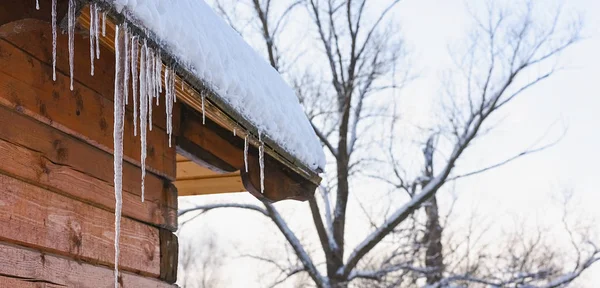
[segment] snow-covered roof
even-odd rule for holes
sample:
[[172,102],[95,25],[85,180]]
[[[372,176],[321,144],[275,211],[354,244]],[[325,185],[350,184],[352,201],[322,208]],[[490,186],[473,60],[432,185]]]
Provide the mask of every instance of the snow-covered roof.
[[120,13],[140,28],[149,30],[156,37],[155,41],[192,74],[214,91],[219,100],[228,105],[269,139],[305,165],[315,171],[322,170],[325,165],[325,158],[322,147],[293,90],[282,78],[280,74],[273,68],[258,54],[225,22],[202,0],[179,0],[175,1],[155,0],[106,0]]

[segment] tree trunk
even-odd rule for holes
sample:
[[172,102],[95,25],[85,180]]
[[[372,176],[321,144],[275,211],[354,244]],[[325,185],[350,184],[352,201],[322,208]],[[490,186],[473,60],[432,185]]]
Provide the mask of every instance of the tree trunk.
[[439,219],[439,211],[436,196],[434,196],[425,203],[425,210],[427,219],[424,240],[423,242],[426,248],[425,261],[425,267],[432,272],[426,274],[427,284],[433,284],[438,282],[441,280],[444,267],[442,249],[443,249],[442,242],[442,235],[443,229],[440,224]]

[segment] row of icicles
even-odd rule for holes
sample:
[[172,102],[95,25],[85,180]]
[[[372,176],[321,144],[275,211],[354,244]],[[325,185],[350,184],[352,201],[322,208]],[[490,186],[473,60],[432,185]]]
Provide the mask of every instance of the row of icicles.
[[[118,269],[120,224],[122,208],[122,183],[123,141],[125,106],[129,104],[129,83],[131,78],[134,127],[134,136],[138,135],[138,120],[141,142],[141,201],[144,202],[145,187],[144,182],[146,172],[147,140],[147,131],[152,129],[152,108],[154,102],[158,107],[160,95],[164,91],[166,115],[166,131],[169,137],[169,147],[171,147],[172,129],[172,118],[173,104],[177,101],[175,84],[176,74],[174,70],[168,67],[163,70],[161,54],[148,45],[147,39],[133,34],[125,24],[116,26],[114,44],[115,54],[114,113],[114,173],[115,205],[115,236],[114,240],[115,256],[114,265],[115,281],[115,288],[119,288],[118,279]],[[101,11],[96,3],[90,5],[90,74],[94,76],[94,61],[100,58],[100,33],[106,37],[106,12]],[[70,89],[73,90],[74,61],[74,38],[76,15],[76,7],[75,0],[69,0],[68,15],[68,34]],[[52,44],[53,80],[56,81],[57,36],[57,19],[56,0],[52,0]],[[264,193],[264,144],[262,140],[262,134],[259,130],[259,160],[261,193]],[[248,172],[248,132],[244,138],[244,161],[245,171]],[[205,123],[205,93],[201,93],[202,104],[202,122]],[[39,0],[36,0],[36,9],[40,9]],[[181,80],[182,89],[185,83]],[[237,129],[233,129],[234,137]]]

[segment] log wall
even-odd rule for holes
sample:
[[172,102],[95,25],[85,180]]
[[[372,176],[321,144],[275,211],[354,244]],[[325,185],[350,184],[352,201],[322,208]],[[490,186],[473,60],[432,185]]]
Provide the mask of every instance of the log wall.
[[[106,49],[101,49],[100,60],[96,61],[95,76],[90,76],[89,40],[85,33],[78,33],[75,42],[75,69],[74,90],[70,92],[67,35],[59,34],[58,43],[57,80],[52,82],[52,38],[50,22],[33,19],[22,19],[6,23],[0,22],[0,253],[0,287],[112,287],[114,258],[114,207],[112,139],[113,112],[114,54]],[[175,287],[177,259],[177,239],[173,233],[177,228],[177,192],[172,182],[175,178],[176,169],[175,144],[170,149],[165,131],[164,106],[154,107],[154,130],[148,134],[148,151],[145,202],[141,202],[140,138],[133,136],[133,120],[131,107],[126,110],[123,179],[123,213],[120,243],[120,282],[123,287]],[[49,7],[42,7],[43,12],[50,14]]]

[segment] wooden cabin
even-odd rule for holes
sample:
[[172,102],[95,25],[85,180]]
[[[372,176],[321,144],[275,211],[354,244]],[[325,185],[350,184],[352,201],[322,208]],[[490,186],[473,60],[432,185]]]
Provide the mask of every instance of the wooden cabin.
[[[68,35],[64,33],[69,0],[58,0],[56,10],[59,28],[57,42],[56,82],[53,78],[51,0],[39,0],[39,11],[34,0],[3,0],[0,9],[0,287],[113,287],[115,204],[113,161],[114,79],[115,75],[114,36],[118,15],[109,12],[106,35],[101,37],[100,59],[95,62],[95,76],[90,76],[89,26],[90,15],[87,1],[77,1],[74,63],[75,67],[73,91],[70,90]],[[250,144],[247,159],[251,167],[259,167],[257,129],[202,85],[202,81],[177,70],[176,91],[178,100],[173,107],[173,144],[170,148],[163,100],[154,111],[152,121],[154,129],[148,133],[145,186],[145,202],[141,201],[140,137],[133,135],[133,108],[126,106],[124,127],[123,204],[120,241],[119,282],[122,287],[174,287],[177,276],[178,243],[174,233],[177,229],[177,200],[179,196],[248,191],[259,198],[269,201],[289,199],[304,200],[312,196],[320,180],[318,171],[300,163],[282,147],[268,140],[264,142],[264,190],[261,194],[259,169],[244,170],[244,150],[246,135]],[[203,121],[201,97],[202,92],[207,92]]]

